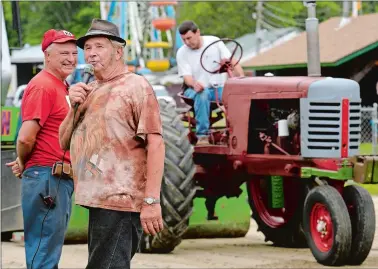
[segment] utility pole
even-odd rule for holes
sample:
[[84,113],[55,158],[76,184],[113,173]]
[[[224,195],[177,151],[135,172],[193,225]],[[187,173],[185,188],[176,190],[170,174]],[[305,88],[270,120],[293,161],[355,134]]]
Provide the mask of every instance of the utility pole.
[[316,17],[316,1],[312,1],[306,0],[308,1],[304,1],[304,5],[307,6],[308,12],[308,17],[306,20],[307,45],[307,56],[308,76],[321,76],[320,50],[319,41],[319,37],[318,20]]
[[350,2],[348,0],[344,0],[343,2],[343,6],[342,17],[339,24],[339,28],[343,27],[345,25],[350,22]]
[[19,47],[21,47],[23,46],[22,37],[22,32],[21,21],[20,12],[19,1],[16,1],[12,2],[12,7],[13,25],[13,29],[17,31],[17,35],[18,39]]
[[263,17],[262,13],[263,9],[263,1],[265,0],[260,0],[257,2],[256,9],[257,13],[256,18],[256,29],[255,33],[256,37],[256,55],[259,53],[262,39],[261,34],[261,24]]
[[350,15],[350,1],[344,0],[343,3],[343,18],[348,18]]
[[353,17],[357,17],[359,13],[359,9],[360,9],[362,4],[361,1],[353,1],[352,6],[352,15]]

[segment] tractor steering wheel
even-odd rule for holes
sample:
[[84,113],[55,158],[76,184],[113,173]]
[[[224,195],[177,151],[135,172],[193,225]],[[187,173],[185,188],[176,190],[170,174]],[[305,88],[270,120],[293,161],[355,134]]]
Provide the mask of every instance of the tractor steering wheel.
[[[235,40],[226,38],[222,38],[222,39],[217,40],[208,45],[203,51],[200,58],[200,62],[203,69],[208,72],[212,74],[221,73],[231,71],[234,67],[241,59],[243,54],[243,50],[241,45]],[[229,59],[222,59],[220,63],[213,61],[221,66],[215,70],[211,71],[205,68],[203,62],[203,57],[206,50],[218,42],[223,42],[226,41],[230,41],[236,44],[236,46],[234,50],[233,50]],[[240,47],[241,51],[239,59],[237,60],[235,64],[232,64],[232,58],[233,58],[238,47]]]

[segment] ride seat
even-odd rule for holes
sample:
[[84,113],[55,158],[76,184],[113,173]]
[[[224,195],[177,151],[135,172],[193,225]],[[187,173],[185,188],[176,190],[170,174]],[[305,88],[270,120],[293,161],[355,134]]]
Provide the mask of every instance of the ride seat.
[[[189,88],[185,83],[184,81],[181,87],[182,91],[178,93],[178,96],[183,99],[186,104],[192,107],[194,106],[194,100],[185,96],[184,95],[184,91],[188,88]],[[218,109],[218,105],[217,105],[216,101],[210,101],[210,110],[211,112],[217,109]],[[222,105],[222,100],[219,100],[219,104]]]
[[[187,113],[184,113],[181,120],[189,122],[190,120],[191,127],[195,127],[196,124],[194,106],[194,100],[185,96],[184,97],[183,91],[177,94],[189,107],[190,105],[190,110],[187,112],[191,112],[193,113],[193,117],[188,117]],[[210,116],[209,118],[210,122],[210,126],[211,126],[216,122],[222,119],[223,118],[221,109],[219,109],[217,103],[214,101],[210,101]],[[216,112],[216,117],[212,116],[213,112]],[[219,104],[222,105],[221,101]]]
[[[186,104],[192,107],[194,106],[194,100],[185,96],[183,92],[179,92],[177,95],[182,99],[183,99]],[[214,110],[218,109],[218,105],[217,105],[216,101],[210,101],[210,111],[214,111]],[[219,102],[220,105],[222,105],[222,102]]]

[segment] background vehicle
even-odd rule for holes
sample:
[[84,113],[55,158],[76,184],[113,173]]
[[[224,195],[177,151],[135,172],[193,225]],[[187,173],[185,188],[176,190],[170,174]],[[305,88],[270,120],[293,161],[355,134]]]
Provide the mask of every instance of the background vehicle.
[[21,193],[21,181],[15,179],[10,169],[5,166],[5,163],[12,161],[16,158],[14,140],[16,135],[17,123],[19,108],[12,106],[6,106],[7,100],[8,90],[10,86],[12,77],[12,73],[9,48],[7,34],[5,26],[4,16],[2,4],[0,2],[1,16],[1,25],[2,31],[1,40],[2,44],[1,53],[1,103],[2,107],[1,112],[2,116],[1,141],[1,202],[1,224],[2,240],[9,240],[12,236],[12,232],[24,229],[23,228],[23,221],[20,201]]
[[169,94],[165,86],[161,85],[152,85],[153,88],[157,98],[159,101],[159,99],[164,100],[168,103],[172,104],[175,106],[176,106],[176,102],[173,97]]
[[[165,225],[169,227],[158,236],[146,238],[143,250],[154,252],[170,252],[180,243],[180,235],[185,233],[192,208],[192,199],[198,194],[209,199],[238,196],[241,192],[240,186],[246,182],[252,216],[266,240],[282,247],[309,247],[318,262],[324,265],[362,264],[369,253],[373,242],[375,230],[375,210],[371,196],[365,189],[355,183],[378,183],[377,177],[373,170],[370,175],[367,170],[374,162],[358,155],[360,136],[360,89],[357,82],[346,79],[321,77],[317,28],[318,22],[315,16],[315,1],[307,1],[309,17],[306,21],[308,52],[308,76],[298,77],[232,77],[230,59],[222,62],[218,70],[207,70],[212,73],[228,72],[230,76],[225,85],[222,99],[212,103],[211,109],[214,113],[210,119],[212,123],[216,122],[224,115],[226,122],[224,127],[213,127],[209,146],[195,146],[196,142],[193,101],[180,95],[192,109],[182,114],[189,127],[186,133],[183,128],[173,107],[161,100],[161,106],[167,150],[166,158],[173,161],[165,171],[162,193],[162,205]],[[234,41],[237,46],[232,55],[240,45]]]

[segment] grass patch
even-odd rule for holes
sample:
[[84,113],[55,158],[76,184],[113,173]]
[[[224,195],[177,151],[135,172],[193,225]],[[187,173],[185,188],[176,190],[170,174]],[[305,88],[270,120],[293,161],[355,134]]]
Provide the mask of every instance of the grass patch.
[[368,155],[372,154],[372,144],[370,143],[364,143],[360,144],[360,154],[363,155]]
[[[373,151],[372,144],[370,143],[362,143],[360,146],[360,154],[363,155],[373,155]],[[367,190],[372,195],[377,195],[378,197],[378,184],[359,184],[359,185]]]
[[372,195],[378,196],[378,184],[357,184],[359,185],[365,189]]

